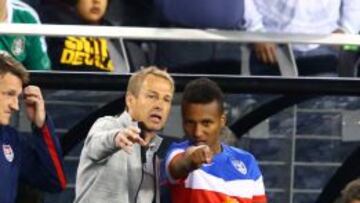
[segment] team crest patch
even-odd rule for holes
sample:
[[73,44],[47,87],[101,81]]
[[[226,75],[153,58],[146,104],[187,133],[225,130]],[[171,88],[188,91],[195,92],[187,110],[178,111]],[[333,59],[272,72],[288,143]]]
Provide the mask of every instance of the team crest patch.
[[242,174],[245,175],[247,173],[247,169],[245,165],[242,161],[238,160],[232,160],[231,162],[234,167]]
[[14,56],[18,56],[22,54],[24,52],[25,46],[25,38],[23,37],[18,37],[14,39],[11,50],[14,55]]
[[13,150],[10,145],[3,144],[2,146],[4,155],[7,161],[12,162],[14,158],[14,154]]

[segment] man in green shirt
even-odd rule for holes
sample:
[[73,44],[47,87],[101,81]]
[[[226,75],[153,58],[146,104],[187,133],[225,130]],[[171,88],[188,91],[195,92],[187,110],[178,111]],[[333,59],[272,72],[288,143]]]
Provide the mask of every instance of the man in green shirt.
[[[11,35],[0,35],[0,52],[4,51],[13,56],[17,60],[22,63],[27,69],[32,70],[49,70],[51,66],[50,60],[48,56],[47,51],[46,43],[44,37],[35,36]],[[26,4],[20,1],[14,0],[0,0],[0,23],[30,23],[39,24],[40,22],[38,15],[35,10]]]

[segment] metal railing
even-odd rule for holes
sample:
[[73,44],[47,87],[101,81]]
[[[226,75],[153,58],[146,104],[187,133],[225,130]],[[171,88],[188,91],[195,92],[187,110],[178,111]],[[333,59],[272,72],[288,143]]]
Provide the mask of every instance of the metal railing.
[[[292,48],[292,44],[298,43],[330,45],[360,45],[360,36],[348,34],[329,34],[325,35],[307,34],[279,33],[252,32],[209,29],[185,29],[163,28],[133,27],[95,26],[73,25],[46,25],[24,24],[0,24],[0,34],[18,34],[33,35],[56,36],[60,37],[69,36],[84,36],[114,38],[119,38],[122,50],[124,53],[124,58],[127,70],[130,70],[129,60],[123,40],[129,40],[133,39],[142,40],[161,40],[182,41],[211,42],[234,43],[250,43],[269,42],[285,44],[284,48],[276,48],[276,54],[281,75],[291,77],[298,77],[298,69]],[[241,61],[241,73],[244,75],[250,75],[250,53],[251,51],[247,45],[241,45],[241,55],[238,56]]]

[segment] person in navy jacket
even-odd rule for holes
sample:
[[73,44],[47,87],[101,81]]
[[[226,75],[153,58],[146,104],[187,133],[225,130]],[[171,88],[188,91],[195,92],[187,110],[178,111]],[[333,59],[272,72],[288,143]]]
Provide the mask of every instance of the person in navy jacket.
[[[44,191],[55,192],[65,189],[66,183],[63,167],[63,161],[61,155],[62,154],[58,137],[55,135],[52,122],[46,114],[44,101],[39,87],[30,85],[23,89],[23,87],[28,81],[29,76],[23,65],[15,60],[10,56],[6,54],[0,53],[0,203],[14,203],[16,198],[18,183],[22,182],[38,188]],[[17,130],[9,126],[11,115],[15,112],[19,110],[19,99],[21,94],[24,101],[26,114],[32,125],[32,135],[20,135]]]

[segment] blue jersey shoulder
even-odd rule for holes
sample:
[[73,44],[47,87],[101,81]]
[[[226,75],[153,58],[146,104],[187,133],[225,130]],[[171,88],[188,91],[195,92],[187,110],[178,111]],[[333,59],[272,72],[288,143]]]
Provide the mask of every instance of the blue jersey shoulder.
[[208,173],[220,178],[224,179],[225,181],[240,180],[257,180],[261,175],[256,160],[252,154],[244,150],[226,145],[222,143],[222,148],[223,148],[222,152],[218,154],[213,157],[213,164],[203,166],[202,169]]
[[1,126],[0,129],[0,138],[1,136],[0,143],[3,144],[17,144],[19,142],[19,138],[18,133],[15,129],[9,126]]

